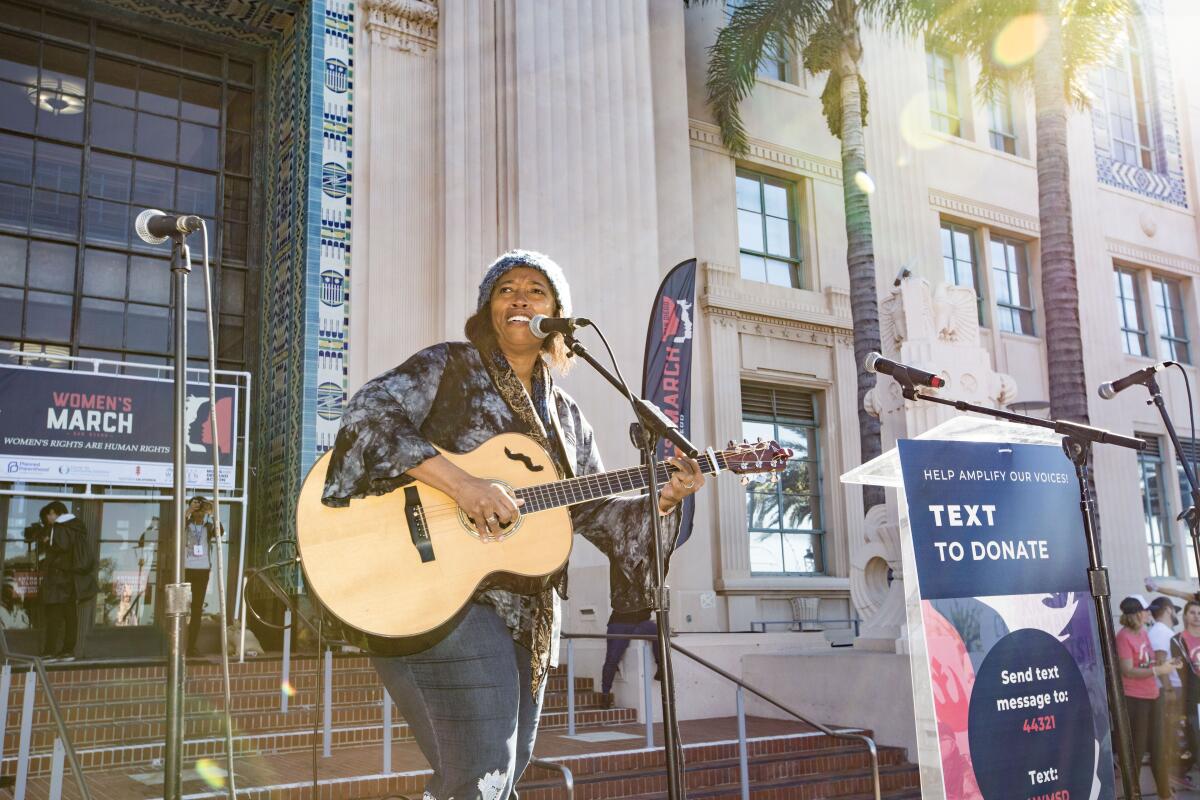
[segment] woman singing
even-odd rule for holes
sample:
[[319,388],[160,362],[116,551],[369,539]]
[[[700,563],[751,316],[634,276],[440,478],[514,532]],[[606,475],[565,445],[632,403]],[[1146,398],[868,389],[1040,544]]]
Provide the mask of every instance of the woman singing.
[[[529,329],[533,315],[570,316],[570,292],[561,268],[546,256],[528,251],[510,251],[490,265],[479,287],[477,308],[464,327],[468,342],[446,342],[421,350],[399,366],[364,385],[347,404],[335,445],[322,500],[328,505],[344,505],[353,498],[386,493],[414,479],[447,493],[474,521],[482,540],[495,541],[518,516],[520,501],[498,485],[466,473],[438,453],[433,444],[452,452],[468,452],[499,433],[518,432],[533,437],[552,457],[563,476],[584,475],[604,470],[592,431],[577,403],[552,381],[551,366],[564,373],[568,352],[559,333],[540,340]],[[434,773],[425,791],[435,799],[509,798],[531,756],[548,669],[557,646],[560,597],[565,596],[565,568],[551,588],[531,595],[512,585],[493,586],[479,592],[448,635],[426,650],[410,656],[373,656],[374,667],[410,726]],[[651,520],[645,498],[637,495],[593,501],[570,508],[574,530],[596,545],[649,600],[653,567],[650,544]],[[663,487],[659,506],[668,553],[678,529],[677,505],[705,482],[697,462],[679,457],[670,460],[678,470]]]

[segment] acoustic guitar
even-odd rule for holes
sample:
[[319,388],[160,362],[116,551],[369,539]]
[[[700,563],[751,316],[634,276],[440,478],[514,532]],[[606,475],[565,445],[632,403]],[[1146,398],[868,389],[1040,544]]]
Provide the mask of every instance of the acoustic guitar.
[[[572,547],[572,526],[568,510],[571,505],[645,489],[646,473],[642,466],[559,480],[552,459],[534,440],[522,434],[506,433],[495,436],[468,453],[439,452],[463,470],[503,486],[523,501],[518,518],[506,527],[499,541],[481,542],[472,520],[444,493],[416,480],[384,495],[353,499],[347,507],[333,508],[320,503],[332,453],[326,453],[311,469],[300,492],[296,523],[297,548],[308,587],[332,615],[373,652],[395,654],[419,651],[437,641],[481,587],[518,585],[528,594],[544,588],[567,561]],[[731,444],[724,451],[707,450],[697,458],[704,473],[714,475],[724,470],[739,474],[781,472],[793,452],[772,442]],[[667,481],[675,468],[662,460],[656,464],[659,485]]]

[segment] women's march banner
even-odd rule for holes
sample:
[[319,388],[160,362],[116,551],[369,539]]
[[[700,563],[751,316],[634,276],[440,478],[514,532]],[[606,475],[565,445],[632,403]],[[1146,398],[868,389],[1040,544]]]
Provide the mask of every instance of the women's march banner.
[[1028,800],[1104,800],[1114,797],[1114,776],[1105,683],[1086,571],[1088,562],[1074,468],[1061,449],[1044,445],[902,440],[899,447],[925,640],[926,666],[932,693],[946,800],[1017,798]]

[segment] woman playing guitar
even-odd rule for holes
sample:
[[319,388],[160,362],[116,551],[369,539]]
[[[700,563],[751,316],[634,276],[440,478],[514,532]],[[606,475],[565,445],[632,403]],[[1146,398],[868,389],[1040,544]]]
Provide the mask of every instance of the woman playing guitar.
[[[514,432],[530,436],[549,453],[564,476],[595,474],[604,470],[591,429],[575,401],[552,382],[549,366],[565,372],[567,351],[559,333],[539,340],[528,325],[534,315],[570,316],[569,288],[560,267],[546,256],[528,251],[510,251],[491,264],[480,285],[476,312],[466,323],[467,342],[446,342],[420,351],[398,367],[365,384],[347,405],[328,469],[322,499],[326,506],[346,505],[353,499],[391,492],[415,480],[448,494],[472,523],[481,540],[498,541],[517,520],[522,501],[501,485],[471,475],[440,454],[434,446],[456,453],[468,452],[499,433]],[[560,597],[565,596],[565,566],[550,582],[550,588],[505,581],[480,590],[439,642],[410,656],[372,655],[374,667],[408,723],[434,771],[425,793],[435,798],[508,798],[531,757],[549,665],[557,647]],[[650,521],[644,497],[634,495],[595,500],[569,508],[573,529],[593,543],[651,599]],[[668,551],[678,530],[677,504],[704,485],[704,476],[696,460],[680,457],[668,459],[675,471],[662,488],[660,511]]]

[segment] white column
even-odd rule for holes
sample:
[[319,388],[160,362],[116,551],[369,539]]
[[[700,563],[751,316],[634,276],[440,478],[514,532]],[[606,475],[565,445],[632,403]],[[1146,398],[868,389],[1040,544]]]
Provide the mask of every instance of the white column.
[[437,57],[439,9],[437,3],[423,0],[363,0],[363,63],[357,124],[364,128],[365,153],[355,163],[356,246],[351,269],[352,339],[360,344],[351,351],[351,391],[365,380],[392,367],[415,350],[441,338],[441,188],[438,165],[440,135]]

